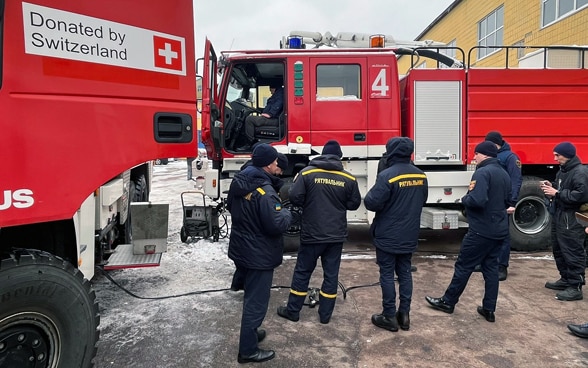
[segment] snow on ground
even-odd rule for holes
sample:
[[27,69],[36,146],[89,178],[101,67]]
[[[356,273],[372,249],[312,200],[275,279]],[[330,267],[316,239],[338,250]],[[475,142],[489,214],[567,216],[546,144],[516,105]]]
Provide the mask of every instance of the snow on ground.
[[[112,278],[133,293],[142,297],[165,297],[205,290],[229,289],[234,266],[227,256],[228,237],[213,243],[211,239],[203,239],[187,244],[180,242],[180,229],[183,223],[183,213],[180,195],[183,191],[194,190],[194,181],[188,181],[186,177],[186,160],[177,160],[165,165],[154,166],[154,176],[150,198],[152,203],[169,203],[168,247],[163,256],[159,267],[138,268],[113,271],[108,273]],[[213,345],[217,340],[210,338],[205,342],[198,338],[206,327],[199,330],[182,332],[179,342],[177,331],[183,328],[185,321],[181,318],[169,318],[168,316],[188,316],[201,311],[221,308],[224,303],[212,302],[231,297],[226,293],[215,292],[194,296],[178,298],[158,300],[141,300],[128,295],[97,272],[93,282],[99,304],[101,316],[100,327],[101,332],[98,353],[95,363],[97,367],[134,367],[132,356],[154,354],[152,361],[159,363],[155,366],[163,366],[174,358],[165,356],[167,350],[154,352],[144,347],[158,340],[164,348],[166,344],[183,344],[186,349],[205,343]],[[204,360],[214,357],[200,357]],[[157,328],[152,328],[153,324],[157,324]]]

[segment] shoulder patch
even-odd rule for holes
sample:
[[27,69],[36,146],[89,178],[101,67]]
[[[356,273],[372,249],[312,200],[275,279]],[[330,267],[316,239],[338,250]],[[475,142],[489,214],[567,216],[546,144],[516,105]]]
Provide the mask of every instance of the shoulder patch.
[[275,210],[277,211],[281,211],[282,206],[281,203],[275,203]]
[[476,180],[474,180],[470,181],[470,182],[468,190],[471,191],[475,188],[476,182]]
[[516,165],[520,170],[522,167],[522,165],[520,160],[516,160],[515,165],[516,163]]

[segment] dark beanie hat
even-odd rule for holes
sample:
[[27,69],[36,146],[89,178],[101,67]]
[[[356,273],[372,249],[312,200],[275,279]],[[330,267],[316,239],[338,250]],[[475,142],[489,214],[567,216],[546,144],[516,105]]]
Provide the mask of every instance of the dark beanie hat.
[[504,144],[503,139],[503,138],[500,132],[494,131],[492,131],[488,133],[485,138],[486,141],[490,141],[501,146]]
[[497,157],[497,152],[498,150],[494,143],[490,141],[484,141],[480,143],[475,147],[475,152],[478,153],[491,157]]
[[341,148],[339,143],[335,140],[330,140],[325,143],[325,144],[322,151],[322,155],[324,155],[329,154],[338,156],[340,158],[343,156]]
[[564,157],[569,158],[573,158],[576,154],[576,149],[574,145],[570,142],[566,141],[558,144],[554,147],[553,151]]
[[252,162],[253,166],[260,167],[264,167],[272,163],[278,158],[278,154],[277,150],[273,147],[267,144],[263,143],[258,145],[254,148],[252,158]]
[[289,165],[288,159],[286,155],[282,153],[278,153],[277,164],[280,169],[285,170],[288,168],[288,163]]

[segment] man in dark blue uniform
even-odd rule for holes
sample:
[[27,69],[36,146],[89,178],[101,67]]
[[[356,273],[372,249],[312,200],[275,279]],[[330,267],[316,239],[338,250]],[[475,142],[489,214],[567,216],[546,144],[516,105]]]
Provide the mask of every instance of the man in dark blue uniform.
[[282,254],[283,244],[282,233],[290,226],[291,214],[287,209],[282,209],[280,200],[275,188],[280,180],[276,175],[279,171],[277,164],[278,152],[268,144],[260,144],[253,150],[252,165],[236,175],[231,183],[227,200],[227,207],[231,215],[232,224],[228,255],[233,261],[244,279],[244,291],[239,346],[238,363],[267,361],[274,358],[275,351],[258,349],[258,342],[265,338],[266,332],[259,328],[267,312],[274,269],[282,263]]
[[541,186],[544,193],[550,201],[550,209],[552,221],[552,230],[551,235],[552,249],[556,265],[561,278],[554,282],[547,282],[544,287],[555,290],[562,290],[556,294],[556,299],[566,301],[583,300],[582,287],[585,283],[586,253],[584,247],[585,235],[583,226],[576,221],[574,213],[580,211],[581,205],[588,202],[588,173],[577,155],[575,146],[569,142],[561,142],[553,148],[554,158],[560,165],[560,170],[556,173],[555,183],[543,182]]
[[323,270],[323,282],[320,290],[319,319],[322,324],[328,324],[335,306],[338,284],[338,277],[343,243],[347,236],[347,210],[355,210],[361,205],[361,196],[356,178],[344,170],[341,162],[342,152],[339,142],[333,140],[326,142],[321,155],[311,160],[308,166],[297,175],[289,192],[289,198],[292,204],[302,207],[300,246],[291,285],[287,306],[277,307],[277,315],[295,322],[299,320],[299,313],[307,296],[310,279],[320,256]]
[[[486,135],[485,139],[492,142],[497,145],[498,150],[497,157],[500,164],[507,172],[511,180],[511,201],[513,205],[507,209],[507,214],[511,216],[514,212],[522,182],[521,162],[518,156],[512,152],[510,145],[503,138],[500,132],[492,131]],[[507,236],[502,244],[499,256],[499,281],[507,280],[508,270],[511,246],[510,241],[510,236]]]
[[[389,140],[386,145],[385,168],[378,174],[375,185],[368,191],[364,200],[365,208],[376,213],[370,230],[376,250],[376,257],[380,272],[380,283],[382,291],[382,313],[372,315],[372,323],[377,326],[392,331],[397,331],[399,325],[404,330],[408,330],[410,325],[409,313],[412,299],[413,285],[411,269],[411,258],[417,247],[420,228],[421,213],[428,196],[428,185],[427,178],[423,171],[409,162],[414,149],[414,144],[411,139],[404,137],[396,137]],[[396,310],[396,293],[394,281],[394,273],[398,276],[399,292],[399,306]]]
[[[236,264],[236,268],[232,280],[230,290],[235,291],[243,290],[245,274]],[[286,155],[278,152],[277,163],[278,168],[275,175],[280,176],[288,169],[289,163],[288,159]],[[280,178],[280,180],[274,183],[275,190],[279,193],[280,188],[283,186],[284,182]],[[246,168],[253,165],[251,159],[241,166],[240,170],[242,171]]]
[[[284,93],[281,82],[272,82],[269,87],[271,95],[268,99],[261,115],[250,115],[245,118],[245,134],[250,146],[255,140],[254,133],[255,127],[266,126],[268,125],[273,126],[278,126],[279,122],[279,116],[283,110],[284,100]],[[246,147],[239,147],[238,150],[244,149]]]
[[498,272],[498,256],[504,239],[508,236],[509,228],[506,209],[511,206],[511,182],[507,173],[500,165],[497,158],[497,149],[494,143],[485,141],[476,146],[474,158],[477,164],[476,169],[472,177],[467,194],[462,198],[469,224],[468,231],[464,237],[458,257],[454,267],[454,273],[451,281],[443,296],[438,298],[426,296],[427,302],[433,307],[446,313],[453,313],[454,308],[463,292],[476,265],[480,263],[485,285],[485,290],[482,305],[477,308],[477,312],[489,322],[494,322],[496,305],[499,287]]

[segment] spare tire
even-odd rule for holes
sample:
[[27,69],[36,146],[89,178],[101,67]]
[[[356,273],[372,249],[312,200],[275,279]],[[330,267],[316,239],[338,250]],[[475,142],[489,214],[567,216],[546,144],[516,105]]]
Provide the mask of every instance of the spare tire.
[[515,207],[515,211],[513,215],[509,216],[511,244],[512,250],[525,251],[536,251],[545,250],[550,247],[551,219],[546,204],[544,194],[539,185],[541,178],[530,176],[525,176],[522,183],[519,194],[519,199]]

